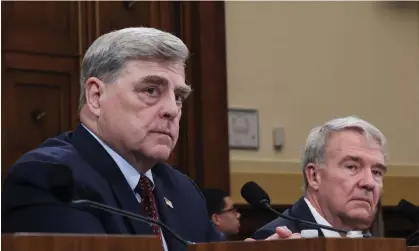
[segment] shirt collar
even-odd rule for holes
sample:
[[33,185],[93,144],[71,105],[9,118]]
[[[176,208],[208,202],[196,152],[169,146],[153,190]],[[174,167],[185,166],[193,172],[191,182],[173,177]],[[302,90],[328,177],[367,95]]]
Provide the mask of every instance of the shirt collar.
[[[98,141],[112,158],[121,171],[127,181],[127,182],[133,191],[134,191],[137,186],[140,179],[141,175],[136,169],[117,153],[92,132],[84,125],[82,124],[83,127]],[[149,170],[144,174],[150,179],[152,186],[153,191],[154,189],[154,183],[152,174],[151,170]]]
[[[321,215],[320,215],[307,198],[304,198],[305,201],[315,220],[317,224],[319,224],[332,227],[332,225]],[[338,232],[325,229],[321,229],[322,232],[325,237],[341,237],[341,236]]]

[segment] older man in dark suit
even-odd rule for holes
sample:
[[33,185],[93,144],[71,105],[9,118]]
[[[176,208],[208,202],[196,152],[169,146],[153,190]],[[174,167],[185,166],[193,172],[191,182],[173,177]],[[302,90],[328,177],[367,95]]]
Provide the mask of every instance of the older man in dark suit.
[[179,127],[183,103],[192,90],[185,82],[185,62],[189,54],[188,48],[180,39],[168,33],[152,28],[127,28],[102,35],[93,43],[84,56],[81,76],[80,123],[75,130],[47,140],[40,147],[23,155],[11,169],[4,183],[2,194],[2,232],[102,233],[123,234],[155,234],[160,236],[165,250],[183,250],[183,246],[160,229],[138,222],[87,208],[76,208],[64,203],[58,199],[52,187],[63,186],[56,177],[50,177],[51,173],[70,168],[77,187],[84,191],[84,196],[109,205],[161,220],[187,240],[198,242],[218,241],[218,237],[207,216],[204,198],[191,179],[164,163],[174,148],[178,139]]
[[[353,116],[331,120],[320,126],[313,129],[308,136],[302,162],[303,172],[305,183],[305,193],[290,209],[286,210],[284,214],[303,220],[329,226],[347,231],[354,230],[363,231],[367,235],[375,217],[383,186],[383,177],[387,170],[386,166],[387,144],[385,136],[376,127],[361,119]],[[313,227],[280,218],[277,218],[255,232],[251,238],[256,239],[264,239],[278,232],[277,227],[284,227],[283,236],[288,239],[292,232],[296,238],[303,229],[313,229]],[[330,237],[341,237],[340,233],[324,229],[314,228],[318,230],[319,236]]]

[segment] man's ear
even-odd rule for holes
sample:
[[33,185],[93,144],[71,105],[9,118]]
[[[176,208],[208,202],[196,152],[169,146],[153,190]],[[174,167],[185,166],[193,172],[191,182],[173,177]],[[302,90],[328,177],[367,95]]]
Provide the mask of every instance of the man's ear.
[[306,165],[305,171],[305,175],[307,179],[308,185],[309,186],[313,188],[314,190],[318,190],[321,180],[321,178],[318,171],[318,165],[311,163],[310,163]]
[[214,225],[215,224],[217,226],[221,225],[220,224],[219,218],[217,214],[215,214],[215,213],[211,215],[211,219]]
[[100,115],[100,99],[104,92],[105,83],[104,83],[99,79],[95,77],[91,77],[86,81],[85,86],[86,105],[90,111],[92,113],[97,117],[101,116]]

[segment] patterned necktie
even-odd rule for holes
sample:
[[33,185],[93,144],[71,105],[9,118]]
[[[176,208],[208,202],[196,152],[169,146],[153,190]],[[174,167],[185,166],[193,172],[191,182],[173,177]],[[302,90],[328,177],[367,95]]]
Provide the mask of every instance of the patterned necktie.
[[[139,183],[137,186],[137,191],[139,190],[141,197],[141,204],[144,206],[144,210],[147,212],[148,216],[152,218],[158,220],[156,205],[152,190],[152,185],[150,179],[144,175],[141,175]],[[154,225],[153,224],[152,229],[153,233],[159,236],[160,240],[161,240],[160,228],[158,226]]]

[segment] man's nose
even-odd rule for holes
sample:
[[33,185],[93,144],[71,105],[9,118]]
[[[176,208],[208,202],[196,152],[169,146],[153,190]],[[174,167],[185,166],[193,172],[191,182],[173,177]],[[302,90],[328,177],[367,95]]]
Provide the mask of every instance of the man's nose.
[[360,187],[370,191],[374,189],[376,185],[376,181],[375,181],[373,173],[371,168],[365,168],[363,172],[362,173],[362,177],[360,180]]
[[162,115],[163,117],[168,119],[172,119],[176,118],[180,111],[179,105],[178,104],[176,100],[176,96],[174,94],[170,94],[170,95],[165,96],[163,101],[162,108]]

